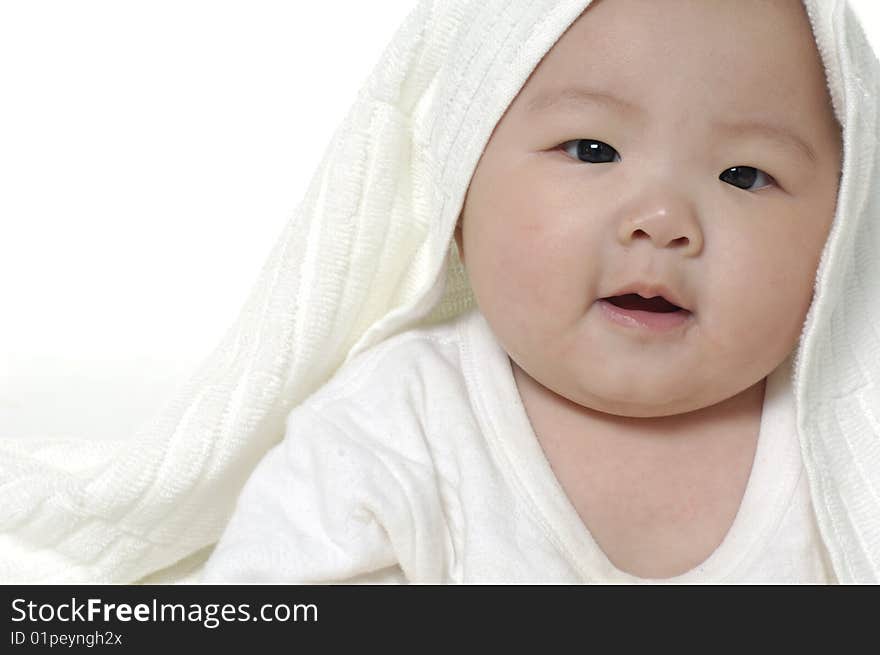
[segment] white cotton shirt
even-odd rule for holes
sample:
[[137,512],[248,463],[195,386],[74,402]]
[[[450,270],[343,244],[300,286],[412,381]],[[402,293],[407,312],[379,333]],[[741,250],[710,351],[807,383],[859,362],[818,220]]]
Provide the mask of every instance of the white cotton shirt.
[[594,541],[555,477],[535,435],[518,392],[509,359],[477,308],[449,322],[397,335],[358,355],[287,417],[285,438],[263,458],[245,485],[232,518],[203,571],[201,582],[292,583],[372,582],[457,583],[775,583],[832,583],[836,581],[815,521],[796,432],[789,359],[768,377],[755,459],[739,511],[722,544],[701,564],[675,578],[643,579],[617,569]]

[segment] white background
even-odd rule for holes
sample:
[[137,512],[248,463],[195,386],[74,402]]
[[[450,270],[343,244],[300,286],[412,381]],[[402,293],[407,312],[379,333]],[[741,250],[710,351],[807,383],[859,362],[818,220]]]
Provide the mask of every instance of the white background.
[[[415,0],[310,3],[286,1],[104,0],[0,1],[0,435],[124,437],[167,400],[201,360],[209,354],[235,317],[277,236],[298,203],[332,133],[398,25]],[[876,47],[880,44],[880,4],[875,0],[853,0]]]

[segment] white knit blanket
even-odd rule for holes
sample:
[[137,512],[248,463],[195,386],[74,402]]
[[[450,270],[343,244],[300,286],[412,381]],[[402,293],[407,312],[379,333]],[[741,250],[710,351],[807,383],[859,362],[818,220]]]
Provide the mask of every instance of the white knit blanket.
[[[425,0],[406,18],[332,140],[300,206],[280,236],[235,324],[172,402],[134,435],[121,435],[118,442],[0,439],[0,583],[181,581],[196,573],[226,524],[240,488],[260,457],[283,436],[285,416],[354,354],[406,328],[447,320],[474,303],[451,237],[471,175],[496,122],[544,54],[590,2],[586,0]],[[840,582],[880,582],[880,191],[877,161],[880,67],[846,0],[804,0],[826,69],[836,114],[844,128],[845,159],[837,215],[817,274],[816,293],[798,348],[794,376],[799,435],[818,522]]]

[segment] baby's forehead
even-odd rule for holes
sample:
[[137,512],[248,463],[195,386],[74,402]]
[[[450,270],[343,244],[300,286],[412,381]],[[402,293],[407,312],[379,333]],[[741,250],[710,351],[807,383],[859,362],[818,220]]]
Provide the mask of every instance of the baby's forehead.
[[[783,0],[771,3],[760,0],[743,0],[736,3],[679,1],[645,2],[634,0],[602,0],[592,3],[549,50],[522,89],[526,105],[546,107],[560,103],[568,107],[590,103],[637,121],[659,112],[697,120],[708,115],[765,122],[788,123],[826,121],[832,110],[824,68],[808,17],[800,0]],[[719,123],[718,131],[729,127]]]

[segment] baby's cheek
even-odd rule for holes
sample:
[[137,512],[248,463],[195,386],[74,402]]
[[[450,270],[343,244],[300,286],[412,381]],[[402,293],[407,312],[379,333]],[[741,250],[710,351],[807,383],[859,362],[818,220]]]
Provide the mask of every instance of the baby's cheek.
[[744,288],[739,296],[725,299],[723,310],[716,313],[718,321],[711,326],[711,333],[716,335],[717,346],[725,353],[730,365],[741,366],[747,362],[761,369],[760,374],[766,374],[791,351],[800,333],[805,312],[801,290],[792,288],[782,279],[768,275],[764,282]]
[[553,277],[542,264],[543,259],[535,246],[531,246],[524,241],[507,241],[507,246],[499,249],[496,266],[493,275],[497,282],[496,286],[505,297],[505,302],[515,307],[522,307],[531,312],[543,305],[547,297],[555,295]]

